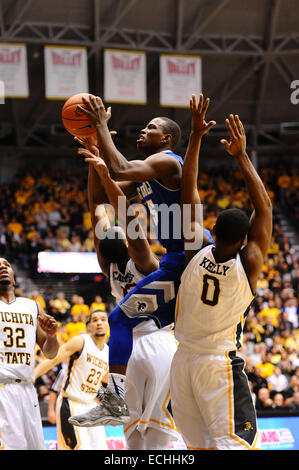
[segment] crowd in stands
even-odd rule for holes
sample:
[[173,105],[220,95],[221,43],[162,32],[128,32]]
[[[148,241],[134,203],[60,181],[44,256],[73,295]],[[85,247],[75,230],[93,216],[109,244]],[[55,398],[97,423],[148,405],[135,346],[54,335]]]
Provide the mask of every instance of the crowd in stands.
[[[278,409],[299,411],[299,327],[298,290],[299,268],[297,256],[280,226],[280,213],[286,214],[297,230],[299,211],[299,175],[294,168],[261,168],[260,173],[273,204],[273,237],[258,283],[256,295],[249,309],[245,326],[243,344],[240,352],[246,360],[246,373],[250,383],[257,411]],[[36,268],[36,259],[38,251],[94,251],[94,246],[89,209],[87,203],[87,173],[84,169],[61,174],[47,170],[40,175],[33,171],[18,175],[11,184],[2,185],[0,193],[0,255],[6,257],[32,273]],[[212,172],[201,170],[199,182],[199,192],[204,209],[205,227],[211,230],[220,211],[232,207],[239,207],[250,215],[251,209],[249,197],[241,175],[238,171],[224,168]],[[107,306],[98,295],[91,305],[87,305],[81,295],[74,295],[68,300],[63,292],[54,295],[50,288],[45,292],[33,292],[29,295],[40,303],[47,312],[55,317],[59,323],[59,338],[62,343],[72,336],[86,331],[85,320],[91,310],[95,308],[107,310]],[[56,374],[52,371],[38,383],[39,396],[45,399]],[[164,250],[155,238],[150,238],[151,248],[160,257]],[[37,360],[42,360],[37,350]]]

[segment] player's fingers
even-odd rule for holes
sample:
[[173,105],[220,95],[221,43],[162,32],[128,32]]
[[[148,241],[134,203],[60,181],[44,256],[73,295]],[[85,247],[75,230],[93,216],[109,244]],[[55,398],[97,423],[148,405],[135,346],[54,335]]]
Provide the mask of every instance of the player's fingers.
[[227,151],[228,151],[229,147],[229,144],[227,140],[226,139],[222,139],[221,138],[220,143],[222,143]]
[[78,105],[78,108],[83,112],[88,115],[92,114],[91,113],[91,111],[89,109],[85,108],[80,105]]
[[201,112],[202,112],[203,102],[203,94],[201,93],[199,97],[198,107],[198,111]]
[[205,102],[202,110],[202,114],[205,116],[206,113],[210,103],[210,98],[207,98]]
[[238,128],[240,134],[242,135],[246,134],[245,133],[244,127],[238,115],[235,115],[235,121]]
[[226,119],[225,121],[228,132],[231,139],[235,139],[236,137],[230,123],[229,119]]
[[208,130],[215,125],[216,125],[216,121],[209,121],[209,122],[206,127],[208,128]]
[[235,118],[233,114],[230,114],[229,119],[230,117],[230,123],[232,128],[235,135],[236,136],[238,136],[239,133],[238,128],[236,123]]

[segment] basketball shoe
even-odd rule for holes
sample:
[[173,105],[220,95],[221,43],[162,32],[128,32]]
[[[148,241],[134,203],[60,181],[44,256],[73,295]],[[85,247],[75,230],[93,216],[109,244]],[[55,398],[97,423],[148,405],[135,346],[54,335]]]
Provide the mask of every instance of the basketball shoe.
[[101,403],[84,414],[72,416],[68,420],[69,423],[75,426],[82,427],[90,427],[104,425],[111,425],[115,426],[128,423],[130,419],[128,408],[124,400],[119,395],[108,389],[102,389],[98,391],[97,397]]

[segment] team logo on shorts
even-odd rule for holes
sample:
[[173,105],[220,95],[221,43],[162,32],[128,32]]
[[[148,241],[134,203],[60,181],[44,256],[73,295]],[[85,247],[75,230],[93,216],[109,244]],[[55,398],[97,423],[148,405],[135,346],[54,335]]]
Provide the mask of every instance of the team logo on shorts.
[[142,313],[146,311],[147,307],[147,304],[145,302],[137,301],[137,311],[138,313]]
[[244,431],[248,431],[253,430],[253,427],[251,422],[250,421],[246,421],[244,424]]

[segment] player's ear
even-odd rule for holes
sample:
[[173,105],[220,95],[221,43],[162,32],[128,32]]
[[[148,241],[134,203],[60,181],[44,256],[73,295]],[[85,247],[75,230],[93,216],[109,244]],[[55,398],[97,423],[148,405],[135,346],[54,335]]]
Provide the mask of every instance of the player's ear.
[[164,144],[171,145],[171,138],[172,140],[171,134],[163,134],[162,139],[162,143]]

